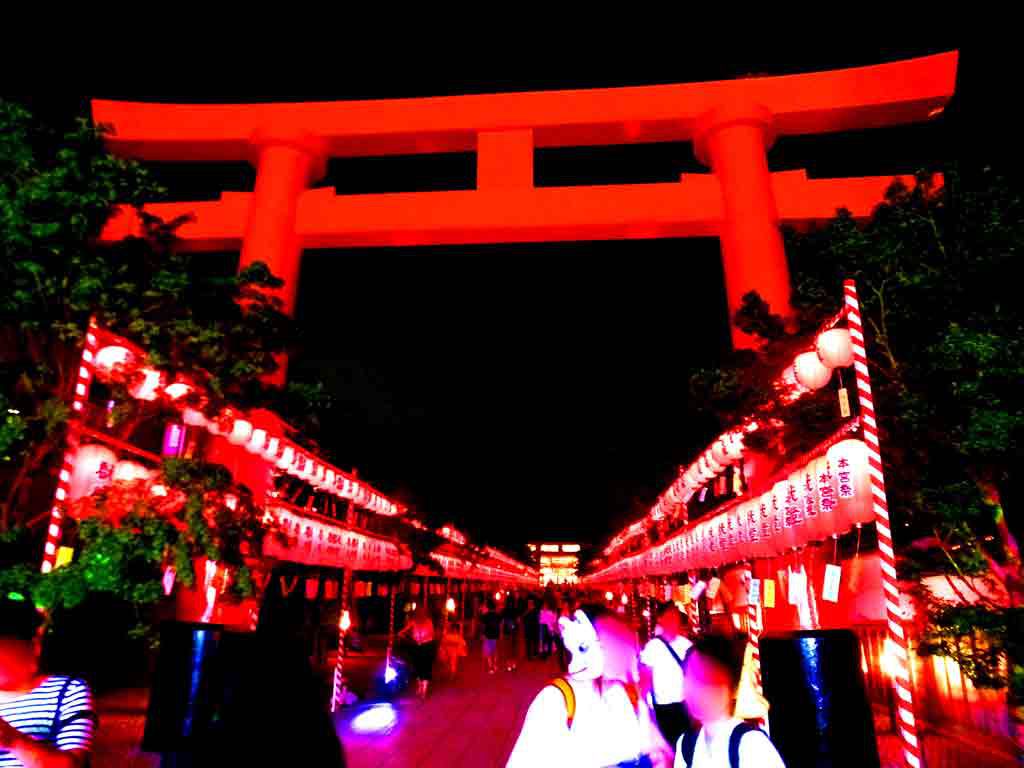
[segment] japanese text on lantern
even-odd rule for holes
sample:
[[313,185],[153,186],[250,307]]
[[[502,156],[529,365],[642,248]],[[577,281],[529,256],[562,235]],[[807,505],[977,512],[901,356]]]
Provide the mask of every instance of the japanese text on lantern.
[[818,475],[819,496],[819,500],[820,511],[829,514],[835,509],[837,502],[835,495],[835,491],[832,482],[832,477],[827,464],[825,470]]
[[839,497],[843,499],[853,498],[855,494],[850,463],[846,457],[840,457],[838,460],[837,480],[838,478]]

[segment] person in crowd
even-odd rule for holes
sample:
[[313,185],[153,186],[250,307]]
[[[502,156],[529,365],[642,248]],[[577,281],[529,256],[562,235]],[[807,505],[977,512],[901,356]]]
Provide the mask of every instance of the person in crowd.
[[40,674],[39,659],[44,619],[29,600],[10,595],[0,600],[0,768],[80,768],[87,765],[97,724],[90,688],[83,680],[61,676]]
[[495,674],[499,668],[498,651],[498,644],[501,634],[502,619],[495,602],[489,599],[486,603],[486,607],[480,618],[481,628],[483,639],[483,654],[488,674]]
[[507,763],[507,768],[562,768],[569,766],[584,768],[604,768],[608,766],[665,767],[672,765],[672,751],[658,730],[648,704],[639,691],[636,633],[603,606],[587,606],[559,620],[563,639],[572,656],[568,675],[555,679],[541,690],[530,705],[521,731]]
[[539,652],[540,640],[540,628],[539,611],[536,599],[532,596],[528,598],[526,610],[523,616],[523,627],[525,639],[525,644],[526,656],[528,660],[532,660],[536,658]]
[[700,730],[692,729],[679,739],[676,749],[675,768],[716,768],[720,766],[732,768],[784,768],[784,763],[765,731],[735,717],[735,702],[743,665],[742,651],[738,646],[742,640],[719,634],[705,633],[696,639],[684,659],[684,683],[687,707],[692,718],[701,724]]
[[540,656],[544,659],[548,659],[552,652],[556,634],[557,622],[556,606],[553,597],[549,596],[544,599],[543,606],[539,612],[540,646]]
[[417,695],[421,700],[425,699],[428,693],[429,684],[433,677],[433,668],[437,651],[434,624],[428,605],[425,601],[414,613],[412,619],[400,632],[399,636],[409,635],[412,641],[411,661],[417,681]]
[[559,661],[559,668],[564,671],[568,669],[569,659],[569,655],[563,638],[561,634],[561,618],[571,619],[574,614],[575,608],[575,601],[567,592],[563,598],[558,610],[558,617],[556,621],[556,625],[557,631],[555,639],[558,647]]
[[692,644],[683,633],[683,616],[674,602],[668,602],[662,605],[658,613],[656,634],[645,646],[640,656],[642,688],[650,693],[658,726],[670,745],[674,745],[689,728],[689,720],[684,702],[683,660]]
[[520,614],[516,597],[514,593],[506,595],[502,616],[502,657],[507,671],[515,671],[519,657],[519,632]]

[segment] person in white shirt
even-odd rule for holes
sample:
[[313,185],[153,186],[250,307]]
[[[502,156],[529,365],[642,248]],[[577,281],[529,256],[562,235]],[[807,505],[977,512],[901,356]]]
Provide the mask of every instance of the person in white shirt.
[[562,637],[572,655],[568,676],[553,681],[538,693],[528,710],[519,736],[505,768],[606,768],[613,766],[636,768],[667,768],[672,765],[672,751],[659,732],[645,700],[639,695],[636,633],[604,607],[595,606],[575,611],[572,617],[558,619]]
[[692,718],[702,724],[699,732],[689,731],[676,745],[675,768],[785,768],[783,760],[765,732],[739,719],[734,716],[736,694],[742,671],[742,656],[733,639],[721,635],[706,634],[697,638],[684,660],[684,679],[687,707]]
[[667,602],[659,610],[656,636],[647,643],[640,655],[641,688],[650,692],[657,724],[668,743],[673,746],[689,728],[689,719],[684,702],[683,660],[692,644],[683,634],[683,616],[674,602]]

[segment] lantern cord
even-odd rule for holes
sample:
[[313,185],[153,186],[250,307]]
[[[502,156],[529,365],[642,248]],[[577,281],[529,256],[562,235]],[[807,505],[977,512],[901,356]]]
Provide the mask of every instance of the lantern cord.
[[833,535],[833,549],[832,564],[838,564],[838,536]]
[[856,526],[857,536],[855,555],[854,560],[856,561],[859,557],[859,553],[861,542],[862,526],[859,522]]

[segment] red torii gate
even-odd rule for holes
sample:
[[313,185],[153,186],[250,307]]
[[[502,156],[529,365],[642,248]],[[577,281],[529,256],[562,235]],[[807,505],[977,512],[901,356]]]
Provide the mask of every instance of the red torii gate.
[[[153,204],[145,209],[165,219],[193,213],[195,220],[178,229],[184,250],[241,250],[240,267],[262,260],[286,282],[280,294],[287,312],[294,311],[302,248],[720,236],[728,305],[734,313],[746,292],[756,289],[777,312],[789,312],[790,280],[778,224],[801,225],[830,218],[843,206],[859,217],[868,217],[893,179],[887,177],[811,180],[802,171],[770,173],[765,155],[777,136],[844,131],[927,120],[941,112],[955,89],[956,51],[887,64],[806,74],[675,85],[347,102],[229,105],[186,105],[93,101],[93,121],[114,127],[107,144],[115,154],[153,161],[253,161],[258,171],[252,193],[223,193],[219,201]],[[712,169],[712,174],[686,174],[676,183],[535,188],[532,181],[534,148],[692,140],[697,157]],[[477,190],[337,196],[332,189],[309,189],[324,173],[327,158],[459,152],[477,152]],[[129,207],[109,221],[100,240],[110,242],[139,232],[139,223]],[[745,347],[752,342],[733,326],[733,344]]]

